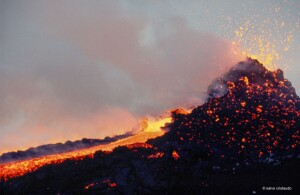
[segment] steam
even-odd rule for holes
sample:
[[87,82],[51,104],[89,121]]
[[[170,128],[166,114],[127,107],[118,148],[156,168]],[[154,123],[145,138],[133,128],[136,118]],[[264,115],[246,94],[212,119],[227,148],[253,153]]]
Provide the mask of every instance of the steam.
[[79,1],[49,1],[45,2],[35,1],[18,2],[12,1],[1,1],[0,24],[1,28],[0,37],[0,94],[1,98],[0,107],[0,153],[11,150],[53,142],[80,139],[84,137],[98,138],[122,133],[130,130],[138,124],[140,118],[146,115],[157,115],[168,109],[201,104],[205,96],[207,87],[213,78],[228,70],[230,66],[236,63],[240,58],[235,56],[231,44],[211,34],[200,32],[190,27],[183,18],[172,16],[163,18],[159,20],[142,13],[134,13],[117,1],[98,1],[86,3]]
[[[208,86],[207,95],[208,93],[208,98],[211,98],[220,97],[224,95],[228,92],[228,82],[237,82],[241,77],[246,75],[250,73],[250,72],[256,74],[261,74],[261,75],[265,74],[265,69],[261,67],[257,68],[254,63],[260,63],[256,60],[251,59],[253,58],[248,58],[244,61],[240,62],[234,66],[227,72],[219,77],[213,80],[212,83]],[[256,82],[260,81],[257,78]],[[264,83],[259,83],[262,84]]]

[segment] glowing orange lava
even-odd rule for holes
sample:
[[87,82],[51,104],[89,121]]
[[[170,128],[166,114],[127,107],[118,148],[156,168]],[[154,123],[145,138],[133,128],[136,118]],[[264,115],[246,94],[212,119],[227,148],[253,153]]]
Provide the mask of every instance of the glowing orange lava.
[[166,117],[164,118],[163,118],[159,120],[152,119],[150,118],[151,119],[146,119],[142,122],[146,124],[145,126],[144,124],[144,128],[143,126],[145,132],[155,132],[163,130],[160,128],[164,126],[165,126],[166,123],[170,123],[172,120],[172,118],[170,117]]
[[[81,160],[86,157],[93,158],[94,153],[99,150],[106,151],[111,151],[115,148],[119,146],[128,146],[128,148],[139,147],[143,147],[148,148],[153,146],[144,143],[149,139],[152,139],[161,136],[165,133],[161,128],[168,122],[171,122],[171,118],[163,118],[157,121],[155,120],[149,120],[147,128],[145,130],[127,138],[122,139],[108,144],[102,145],[97,146],[85,149],[69,152],[59,154],[55,154],[46,156],[17,162],[13,162],[0,165],[0,178],[6,180],[10,178],[21,176],[27,173],[32,172],[43,166],[51,164],[58,164],[63,162],[67,159],[72,159]],[[89,188],[89,186],[86,187]]]

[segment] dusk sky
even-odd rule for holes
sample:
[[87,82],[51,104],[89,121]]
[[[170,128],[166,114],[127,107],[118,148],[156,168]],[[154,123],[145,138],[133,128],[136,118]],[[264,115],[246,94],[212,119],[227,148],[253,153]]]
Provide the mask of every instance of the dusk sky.
[[245,59],[245,55],[258,56],[270,69],[280,68],[284,70],[286,76],[300,94],[300,0],[241,0],[149,1],[132,0],[98,1],[61,0],[35,1],[0,0],[0,154],[12,150],[22,149],[43,144],[60,142],[84,138],[101,138],[118,134],[137,128],[140,118],[147,116],[158,116],[170,109],[200,105],[205,100],[207,87],[212,80],[223,73],[238,62]]

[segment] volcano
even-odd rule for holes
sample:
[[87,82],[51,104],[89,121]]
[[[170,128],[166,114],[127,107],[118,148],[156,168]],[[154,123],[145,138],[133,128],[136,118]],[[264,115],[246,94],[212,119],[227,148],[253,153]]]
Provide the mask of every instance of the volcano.
[[183,193],[202,194],[241,194],[272,193],[272,189],[283,190],[288,193],[296,193],[299,188],[299,168],[300,156],[299,152],[300,130],[300,99],[297,95],[292,85],[284,76],[282,70],[270,71],[257,61],[249,58],[245,61],[239,63],[226,73],[212,82],[208,89],[208,97],[206,103],[195,108],[189,113],[181,109],[173,110],[172,115],[172,122],[166,125],[168,131],[162,136],[154,139],[148,140],[146,144],[134,144],[115,148],[112,152],[97,151],[92,157],[88,156],[80,160],[67,160],[59,164],[50,164],[22,176],[1,181],[1,194],[117,194],[179,194]]

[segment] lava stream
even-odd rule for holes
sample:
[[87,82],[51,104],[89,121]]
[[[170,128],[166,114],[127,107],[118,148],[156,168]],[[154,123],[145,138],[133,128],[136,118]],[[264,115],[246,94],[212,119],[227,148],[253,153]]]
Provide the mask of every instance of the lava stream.
[[[147,121],[147,126],[145,130],[132,136],[107,144],[79,150],[75,151],[58,154],[55,154],[21,161],[17,162],[13,162],[0,165],[0,178],[5,180],[16,177],[21,176],[27,173],[32,172],[43,166],[51,164],[57,164],[61,163],[67,159],[75,159],[79,160],[84,158],[88,156],[92,158],[95,152],[100,150],[105,151],[111,151],[115,148],[119,146],[131,145],[135,143],[145,143],[149,139],[155,138],[159,136],[162,136],[165,132],[160,129],[166,122],[171,122],[171,118],[165,118],[158,121]],[[144,145],[140,144],[139,147],[145,147]]]

